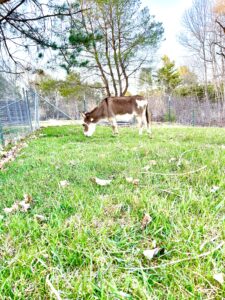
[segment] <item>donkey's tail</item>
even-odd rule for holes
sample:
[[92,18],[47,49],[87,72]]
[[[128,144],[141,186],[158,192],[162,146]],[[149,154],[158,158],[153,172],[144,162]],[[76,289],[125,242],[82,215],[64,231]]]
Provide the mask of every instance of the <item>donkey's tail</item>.
[[148,132],[151,133],[151,129],[152,117],[152,113],[149,107],[149,104],[147,104],[146,110],[146,114],[147,128]]

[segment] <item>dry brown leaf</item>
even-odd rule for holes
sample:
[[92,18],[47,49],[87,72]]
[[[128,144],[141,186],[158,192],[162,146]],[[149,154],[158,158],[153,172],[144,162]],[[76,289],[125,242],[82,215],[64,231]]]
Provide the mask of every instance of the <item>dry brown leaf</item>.
[[24,200],[19,202],[19,206],[20,206],[22,211],[24,212],[28,212],[27,211],[30,207],[30,203],[28,203]]
[[133,181],[133,177],[126,177],[126,181],[129,183],[132,183]]
[[0,169],[2,169],[5,164],[9,162],[14,160],[16,157],[16,156],[21,149],[27,146],[27,144],[25,143],[20,143],[11,148],[8,152],[4,152],[3,155],[3,157],[0,161]]
[[144,167],[143,166],[143,170],[148,171],[150,168],[150,166],[148,165]]
[[213,186],[210,190],[211,193],[215,193],[219,190],[219,186]]
[[67,187],[68,185],[69,187],[69,182],[66,180],[62,180],[64,181],[60,181],[59,185],[63,188]]
[[214,274],[213,278],[222,285],[224,284],[224,274],[222,273],[217,273],[215,274]]
[[108,180],[100,179],[96,177],[92,178],[91,180],[98,185],[103,186],[105,186],[110,185],[110,184],[112,180]]
[[73,160],[72,160],[68,163],[72,166],[75,166],[77,163],[77,161]]
[[141,228],[144,229],[147,227],[147,226],[152,220],[151,216],[148,214],[146,212],[142,220],[141,224]]
[[149,250],[144,250],[143,253],[145,257],[149,260],[153,259],[153,258],[159,254],[163,254],[164,253],[164,249],[162,248],[157,248],[159,247]]
[[4,208],[4,212],[8,214],[18,211],[27,212],[30,207],[30,203],[32,202],[32,197],[30,195],[26,194],[24,196],[24,200],[20,201],[21,202],[16,201],[10,208]]
[[134,185],[138,185],[139,183],[139,179],[134,179],[133,182]]
[[32,196],[28,194],[24,194],[24,201],[27,203],[31,203],[33,201]]
[[46,217],[42,215],[36,214],[35,217],[37,221],[42,222],[46,221]]
[[172,163],[176,161],[177,159],[173,157],[169,159],[169,163]]
[[126,181],[129,183],[131,183],[135,185],[138,185],[139,183],[139,179],[135,179],[132,177],[126,177]]

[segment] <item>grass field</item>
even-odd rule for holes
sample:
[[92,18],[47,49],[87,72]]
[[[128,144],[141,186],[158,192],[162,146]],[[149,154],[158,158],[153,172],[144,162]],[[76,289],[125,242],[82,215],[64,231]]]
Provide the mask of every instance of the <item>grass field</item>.
[[[177,128],[155,127],[153,131],[153,138],[149,139],[147,135],[139,136],[136,129],[122,128],[118,137],[113,137],[110,128],[98,127],[95,135],[91,138],[85,138],[79,126],[48,127],[37,133],[38,139],[30,139],[15,161],[8,164],[0,175],[0,299],[127,299],[225,299],[225,286],[214,278],[215,274],[224,273],[225,267],[225,246],[218,247],[225,238],[225,130],[216,128]],[[4,213],[4,208],[12,206],[16,200],[22,201],[24,193],[32,195],[31,209],[26,212]],[[163,254],[148,260],[143,254],[143,250],[152,249],[156,246],[165,249]],[[113,180],[109,186],[99,186],[90,179],[94,177]],[[147,213],[153,219],[144,229],[141,224],[143,217]],[[125,177],[132,177],[139,180],[138,184],[128,183]],[[60,186],[60,182],[66,180],[69,184],[64,187]],[[42,215],[46,219],[40,220],[37,215]]]

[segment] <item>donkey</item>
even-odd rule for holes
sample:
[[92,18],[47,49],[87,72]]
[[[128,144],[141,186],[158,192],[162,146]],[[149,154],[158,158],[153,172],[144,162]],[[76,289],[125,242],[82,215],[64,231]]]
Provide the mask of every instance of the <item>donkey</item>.
[[92,136],[95,130],[97,122],[101,120],[106,119],[111,123],[114,134],[118,134],[118,128],[116,118],[116,116],[121,115],[129,114],[131,116],[135,116],[137,120],[139,127],[139,134],[141,135],[143,131],[143,126],[147,127],[147,131],[150,135],[151,129],[150,125],[151,121],[151,114],[148,107],[148,101],[142,96],[137,95],[135,96],[112,97],[108,97],[101,101],[100,104],[91,111],[82,114],[83,118],[84,135],[89,137]]

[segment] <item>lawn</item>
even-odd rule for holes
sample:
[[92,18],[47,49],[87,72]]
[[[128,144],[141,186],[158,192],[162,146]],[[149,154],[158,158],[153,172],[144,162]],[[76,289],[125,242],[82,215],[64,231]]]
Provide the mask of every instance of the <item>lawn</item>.
[[[16,160],[6,165],[0,176],[0,299],[127,299],[225,299],[225,286],[214,278],[216,274],[224,273],[225,265],[225,246],[221,244],[225,239],[225,133],[224,129],[212,128],[153,127],[153,138],[149,139],[148,135],[139,136],[136,128],[120,128],[120,136],[112,136],[110,128],[98,127],[94,137],[84,138],[80,126],[46,127],[36,134],[37,138],[28,139],[28,147],[23,148]],[[16,200],[22,201],[25,193],[32,196],[31,208],[26,212],[18,211],[6,214],[4,208],[11,207]],[[156,247],[164,249],[155,258],[147,259],[142,252]],[[106,186],[100,186],[93,181],[94,177],[113,180]],[[148,224],[142,225],[143,217],[147,214],[152,218]],[[134,183],[126,181],[127,176],[137,179]],[[60,181],[66,181],[65,187],[60,185]]]

